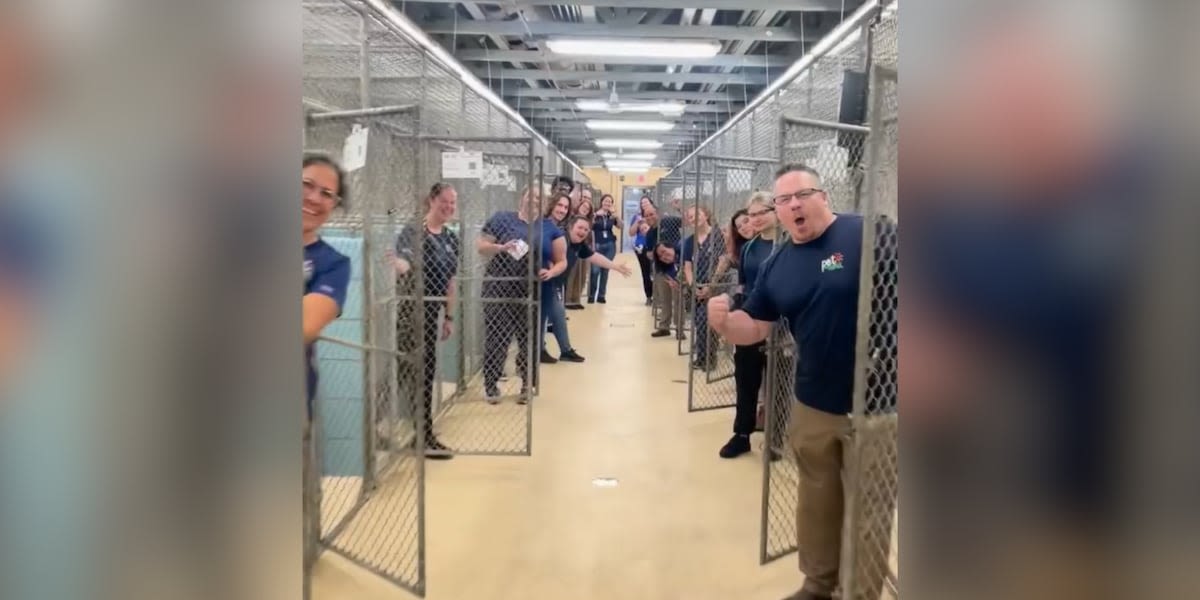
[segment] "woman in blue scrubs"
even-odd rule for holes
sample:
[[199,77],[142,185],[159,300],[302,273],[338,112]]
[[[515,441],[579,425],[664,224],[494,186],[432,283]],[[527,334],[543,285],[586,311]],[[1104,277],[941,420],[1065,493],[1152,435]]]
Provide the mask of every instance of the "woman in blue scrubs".
[[544,282],[562,273],[566,269],[565,246],[562,233],[558,226],[543,217],[539,212],[540,192],[535,186],[525,189],[517,211],[501,211],[492,215],[484,225],[476,244],[477,251],[489,259],[485,268],[482,295],[485,300],[483,307],[485,336],[483,365],[485,397],[493,405],[500,401],[501,396],[498,384],[503,371],[509,348],[515,340],[517,347],[516,366],[523,383],[518,403],[527,403],[536,372],[529,361],[531,345],[527,299],[537,292],[528,280],[531,261],[539,279]]
[[311,155],[304,157],[302,171],[302,234],[304,245],[304,292],[302,300],[302,320],[307,370],[308,413],[311,419],[312,404],[316,389],[317,377],[314,361],[313,344],[326,326],[339,316],[345,301],[350,278],[350,259],[320,239],[318,231],[327,221],[333,210],[345,202],[346,190],[344,173],[339,165],[328,156]]
[[302,298],[302,325],[307,378],[306,416],[303,429],[303,469],[304,503],[302,508],[304,529],[304,560],[308,565],[316,558],[315,542],[320,530],[320,488],[313,444],[313,413],[317,382],[313,345],[325,327],[339,316],[345,301],[350,278],[350,260],[320,239],[318,232],[328,219],[333,210],[346,201],[345,174],[338,164],[326,155],[310,155],[304,157],[302,164],[302,223],[304,292]]

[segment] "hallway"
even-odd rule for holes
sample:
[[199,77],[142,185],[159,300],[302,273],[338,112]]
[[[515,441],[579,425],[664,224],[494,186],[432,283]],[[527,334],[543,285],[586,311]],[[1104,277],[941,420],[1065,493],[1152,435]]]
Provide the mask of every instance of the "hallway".
[[[457,457],[450,461],[427,461],[427,597],[432,600],[521,600],[720,599],[777,600],[796,590],[801,582],[794,554],[761,568],[757,562],[762,479],[761,434],[753,436],[754,452],[735,460],[721,460],[716,453],[730,435],[732,409],[688,414],[686,357],[677,356],[674,338],[651,339],[651,308],[644,306],[639,278],[613,275],[607,304],[569,312],[572,342],[587,361],[582,364],[556,364],[543,367],[543,390],[534,403],[533,457]],[[314,572],[313,597],[319,600],[411,598],[384,581],[332,553],[325,553]],[[595,486],[597,478],[616,479],[616,486]],[[616,260],[633,265],[633,255],[626,254]]]

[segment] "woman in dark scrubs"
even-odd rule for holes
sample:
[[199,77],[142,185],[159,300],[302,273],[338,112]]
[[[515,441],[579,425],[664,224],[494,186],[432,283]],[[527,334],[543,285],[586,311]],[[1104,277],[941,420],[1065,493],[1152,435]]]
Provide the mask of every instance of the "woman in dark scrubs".
[[[423,231],[415,228],[405,228],[397,238],[393,259],[399,286],[404,284],[404,278],[412,272],[417,246],[421,248],[420,266],[423,281],[422,300],[424,306],[421,328],[423,345],[422,392],[425,411],[425,456],[441,460],[451,458],[451,451],[433,433],[432,394],[437,372],[437,341],[448,339],[452,331],[454,318],[455,276],[458,268],[460,241],[457,235],[448,228],[448,223],[455,215],[457,203],[457,192],[450,184],[436,183],[425,200],[427,211],[422,224]],[[398,306],[400,313],[397,320],[397,342],[405,350],[410,350],[416,332],[409,308],[414,304],[401,302]],[[398,295],[402,297],[412,295],[412,290]]]
[[[732,437],[720,450],[719,455],[723,458],[734,458],[751,450],[750,437],[756,427],[756,411],[767,362],[764,342],[751,345],[734,347],[734,374],[736,394],[736,406]],[[734,295],[734,306],[740,306],[742,302],[754,289],[755,281],[763,263],[769,258],[773,250],[778,225],[774,212],[774,206],[771,194],[762,191],[751,197],[746,211],[749,221],[745,226],[740,226],[735,222],[734,227],[741,234],[753,233],[753,237],[742,245],[737,259],[739,292]]]

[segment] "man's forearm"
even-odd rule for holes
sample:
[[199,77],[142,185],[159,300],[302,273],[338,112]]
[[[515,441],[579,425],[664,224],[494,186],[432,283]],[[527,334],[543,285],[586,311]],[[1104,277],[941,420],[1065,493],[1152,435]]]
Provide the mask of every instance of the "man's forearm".
[[766,337],[758,323],[746,312],[739,310],[730,313],[721,328],[716,331],[732,344],[743,346],[751,345],[763,341]]

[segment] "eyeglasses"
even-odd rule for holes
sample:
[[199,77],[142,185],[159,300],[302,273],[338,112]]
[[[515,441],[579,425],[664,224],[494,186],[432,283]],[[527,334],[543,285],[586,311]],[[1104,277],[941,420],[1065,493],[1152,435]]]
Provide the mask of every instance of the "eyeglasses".
[[307,179],[302,179],[303,190],[306,195],[317,192],[323,201],[334,203],[339,202],[340,198],[335,192],[329,189],[321,187],[311,180]]
[[804,200],[809,198],[817,194],[824,194],[826,191],[815,188],[806,188],[793,193],[780,195],[773,198],[773,202],[778,206],[788,204],[793,198]]
[[763,210],[750,212],[748,210],[747,214],[750,218],[764,216],[773,212],[774,212],[774,208],[768,208]]

